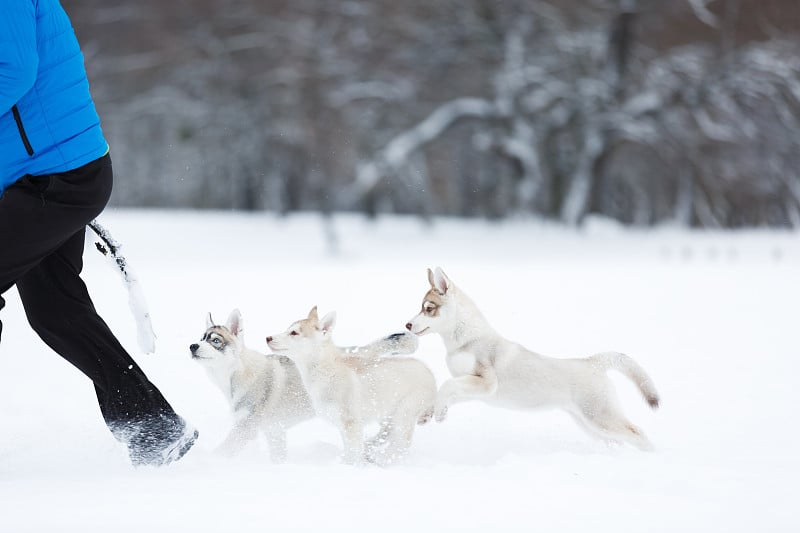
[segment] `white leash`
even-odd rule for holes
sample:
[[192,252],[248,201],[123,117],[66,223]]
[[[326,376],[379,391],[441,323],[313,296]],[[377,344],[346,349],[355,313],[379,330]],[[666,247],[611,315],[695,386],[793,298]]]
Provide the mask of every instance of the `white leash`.
[[109,259],[115,270],[120,274],[129,294],[128,303],[137,325],[137,339],[139,347],[144,353],[155,353],[155,341],[156,337],[153,328],[145,297],[137,276],[131,268],[126,258],[119,253],[121,246],[99,222],[95,219],[88,225],[97,235],[102,242],[95,242],[95,245],[100,252]]

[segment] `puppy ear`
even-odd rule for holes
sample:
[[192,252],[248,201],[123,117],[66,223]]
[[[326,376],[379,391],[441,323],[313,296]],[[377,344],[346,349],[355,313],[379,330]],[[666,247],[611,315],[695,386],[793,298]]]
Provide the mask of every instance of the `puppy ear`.
[[227,321],[227,327],[233,335],[238,337],[243,331],[243,320],[240,312],[238,309],[234,309],[230,314]]
[[440,294],[445,295],[448,291],[453,285],[451,281],[440,267],[436,267],[436,270],[433,276],[433,280],[432,285]]
[[330,334],[332,330],[335,325],[336,319],[336,311],[331,311],[322,318],[319,322],[317,328],[325,334]]
[[435,288],[436,286],[434,282],[434,275],[433,271],[429,268],[427,270],[428,280],[432,288]]
[[318,321],[318,314],[317,307],[316,305],[309,311],[307,319],[312,322],[317,323]]
[[208,312],[206,318],[206,328],[209,329],[215,325],[212,317],[210,312]]

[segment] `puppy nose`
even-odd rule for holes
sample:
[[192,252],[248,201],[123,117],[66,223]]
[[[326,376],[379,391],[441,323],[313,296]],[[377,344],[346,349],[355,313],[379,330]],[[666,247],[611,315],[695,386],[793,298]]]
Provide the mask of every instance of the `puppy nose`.
[[199,345],[195,343],[196,344],[191,344],[190,347],[189,346],[191,352],[196,352],[199,347]]
[[412,327],[412,324],[410,322],[405,325],[405,326],[407,330],[411,331]]
[[272,341],[273,339],[273,337],[271,336],[267,336],[266,338],[266,342],[268,343]]

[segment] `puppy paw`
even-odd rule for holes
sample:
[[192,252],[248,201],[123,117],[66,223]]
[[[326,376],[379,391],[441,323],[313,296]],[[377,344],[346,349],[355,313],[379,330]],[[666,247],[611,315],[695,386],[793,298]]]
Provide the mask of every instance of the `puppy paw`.
[[435,421],[441,423],[446,419],[448,408],[445,404],[444,406],[438,406],[435,408],[434,415]]
[[364,455],[364,462],[371,464],[375,464],[378,462],[379,450],[374,446],[365,446]]
[[434,414],[433,410],[430,410],[425,412],[418,418],[417,423],[419,425],[424,425],[431,421],[431,418],[432,420]]
[[271,452],[270,455],[270,459],[273,464],[285,464],[287,461],[287,455],[285,452],[279,453]]

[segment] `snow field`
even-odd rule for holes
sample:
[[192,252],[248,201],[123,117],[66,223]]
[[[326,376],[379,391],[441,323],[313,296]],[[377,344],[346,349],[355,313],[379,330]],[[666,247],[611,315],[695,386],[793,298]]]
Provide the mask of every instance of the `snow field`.
[[[645,231],[624,230],[604,221],[593,221],[581,232],[526,220],[501,223],[436,220],[431,226],[413,219],[387,218],[372,224],[358,217],[336,217],[327,221],[311,215],[277,219],[269,215],[112,210],[101,218],[140,277],[158,337],[156,355],[133,355],[176,409],[202,432],[200,441],[185,459],[169,468],[132,470],[102,422],[89,381],[51,351],[29,329],[14,289],[8,293],[0,355],[0,531],[263,531],[267,530],[498,531],[796,531],[797,423],[795,389],[798,381],[797,304],[800,299],[800,242],[796,233],[695,233],[669,228]],[[657,451],[645,454],[629,447],[610,447],[585,435],[567,416],[557,412],[524,413],[490,408],[476,401],[451,407],[447,422],[420,427],[407,463],[388,469],[339,465],[340,440],[334,428],[318,420],[290,429],[288,464],[271,465],[263,442],[230,461],[212,453],[231,425],[226,403],[200,366],[189,359],[188,345],[199,340],[208,310],[221,323],[235,306],[243,312],[247,345],[265,352],[264,336],[281,331],[314,305],[339,312],[334,338],[339,345],[361,344],[401,328],[418,310],[427,287],[425,268],[439,265],[472,298],[499,332],[543,354],[570,357],[617,349],[634,357],[651,374],[662,397],[662,409],[652,413],[632,384],[613,374],[624,410],[651,438]],[[100,313],[128,348],[136,350],[136,331],[122,283],[97,252],[86,247],[84,276]],[[425,336],[416,355],[432,369],[439,384],[448,377],[441,340]],[[338,240],[334,251],[322,227],[330,223]]]

